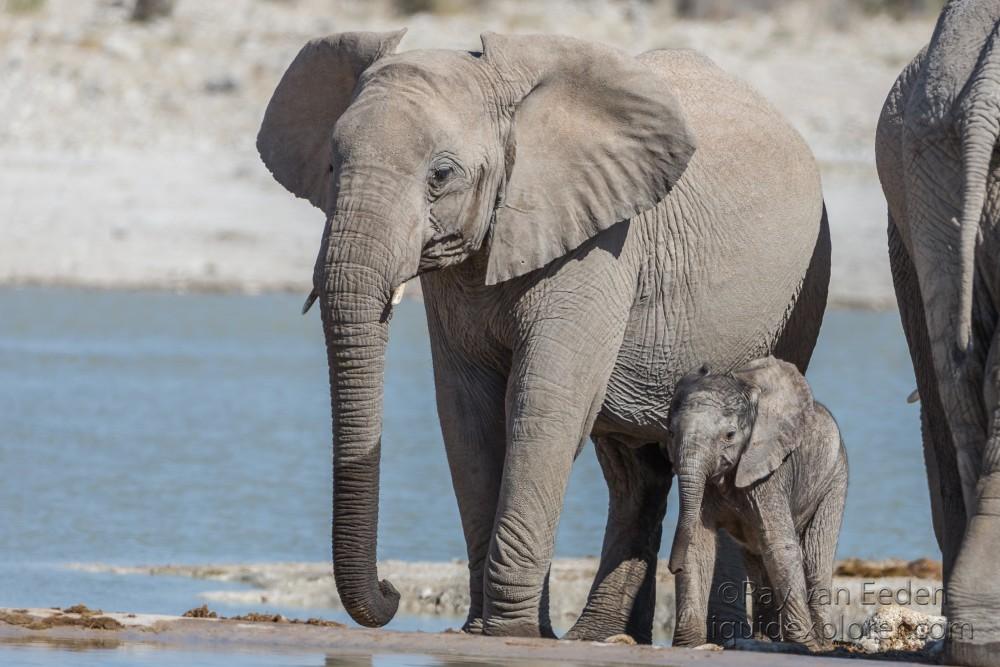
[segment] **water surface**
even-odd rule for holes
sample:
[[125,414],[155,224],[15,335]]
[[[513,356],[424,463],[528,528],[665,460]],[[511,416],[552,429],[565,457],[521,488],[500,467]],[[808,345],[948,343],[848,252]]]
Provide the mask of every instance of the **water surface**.
[[[201,603],[196,594],[221,583],[83,573],[62,568],[67,562],[108,562],[120,564],[279,561],[320,561],[329,558],[330,482],[330,422],[325,355],[317,312],[299,317],[300,296],[190,295],[35,289],[0,289],[0,540],[0,606],[64,606],[81,601],[100,608],[176,614]],[[809,374],[816,396],[828,405],[842,426],[850,457],[850,487],[839,555],[873,557],[936,556],[919,437],[918,408],[904,401],[915,385],[896,312],[830,311]],[[447,560],[466,556],[434,406],[430,359],[422,304],[405,300],[393,316],[386,382],[379,558]],[[575,464],[556,544],[559,557],[599,554],[606,514],[607,490],[590,445]],[[670,499],[663,552],[668,551],[678,505]],[[422,628],[424,620],[399,618],[392,628]]]

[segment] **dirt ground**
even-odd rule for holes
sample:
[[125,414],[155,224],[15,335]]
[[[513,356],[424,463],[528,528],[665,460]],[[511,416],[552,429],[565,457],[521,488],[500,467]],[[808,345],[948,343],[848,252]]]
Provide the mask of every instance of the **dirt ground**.
[[[108,614],[120,627],[105,629],[89,628],[78,624],[49,620],[70,615],[58,610],[16,610],[19,615],[31,617],[40,629],[4,622],[2,617],[15,611],[0,609],[0,643],[49,643],[56,649],[91,644],[104,648],[116,648],[128,644],[145,644],[152,647],[212,649],[216,651],[295,652],[321,652],[331,655],[419,654],[474,659],[477,664],[508,664],[512,661],[526,661],[541,664],[556,660],[579,664],[676,665],[771,667],[830,664],[826,657],[725,650],[700,650],[589,642],[565,642],[541,639],[476,637],[457,633],[405,633],[355,628],[319,627],[301,623],[267,623],[205,618],[187,618],[133,614]],[[856,667],[880,664],[850,653]],[[893,664],[912,665],[921,663],[906,660],[906,655],[894,655]]]

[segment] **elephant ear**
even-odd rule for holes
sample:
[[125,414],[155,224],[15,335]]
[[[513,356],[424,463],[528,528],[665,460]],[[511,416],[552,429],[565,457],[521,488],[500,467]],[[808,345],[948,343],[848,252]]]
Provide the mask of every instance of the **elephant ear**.
[[296,196],[307,199],[315,206],[323,208],[330,176],[331,136],[335,123],[352,101],[354,90],[361,75],[370,65],[383,56],[393,52],[407,30],[403,29],[395,32],[348,32],[312,40],[301,49],[279,82],[267,107],[257,138],[257,147],[263,161],[276,180]]
[[757,389],[756,416],[749,441],[738,463],[735,483],[738,488],[745,488],[765,478],[772,473],[802,441],[802,432],[814,410],[813,396],[805,379],[793,364],[769,356],[755,361],[733,372],[734,376]]
[[566,37],[548,36],[504,36],[485,32],[482,36],[483,60],[496,69],[501,91],[507,91],[512,118],[507,140],[508,179],[496,212],[487,271],[486,284],[495,284],[533,271],[573,250],[604,229],[654,207],[678,181],[694,151],[696,142],[666,79],[636,59],[614,49]]

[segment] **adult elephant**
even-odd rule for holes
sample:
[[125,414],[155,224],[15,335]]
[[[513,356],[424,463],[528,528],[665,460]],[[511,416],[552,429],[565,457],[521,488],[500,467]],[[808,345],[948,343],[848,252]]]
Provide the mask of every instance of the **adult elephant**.
[[655,444],[667,440],[667,409],[677,379],[703,360],[727,368],[771,352],[806,367],[826,308],[830,250],[817,169],[800,136],[757,94],[691,51],[653,51],[633,59],[611,48],[563,37],[482,35],[482,52],[426,50],[394,54],[400,33],[346,33],[312,41],[303,48],[280,81],[266,112],[257,142],[264,161],[280,184],[324,210],[327,221],[314,272],[314,295],[320,302],[330,370],[334,461],[333,551],[337,587],[346,610],[361,624],[378,627],[393,618],[399,596],[390,583],[378,580],[375,563],[384,360],[393,296],[408,279],[421,276],[432,347],[438,410],[468,550],[471,606],[465,630],[493,635],[552,635],[547,610],[547,576],[570,465],[591,433],[610,489],[609,517],[600,567],[587,607],[569,637],[602,639],[626,631],[647,642],[651,635],[654,571],[670,473]]
[[996,574],[996,555],[1000,550],[1000,443],[998,400],[1000,387],[997,313],[1000,306],[1000,280],[996,259],[1000,250],[1000,180],[993,160],[1000,127],[1000,4],[994,0],[955,0],[944,7],[929,45],[906,67],[893,86],[883,108],[877,132],[877,164],[889,211],[889,251],[898,303],[911,354],[921,401],[924,452],[928,475],[934,528],[943,556],[951,660],[963,664],[1000,664],[1000,579]]

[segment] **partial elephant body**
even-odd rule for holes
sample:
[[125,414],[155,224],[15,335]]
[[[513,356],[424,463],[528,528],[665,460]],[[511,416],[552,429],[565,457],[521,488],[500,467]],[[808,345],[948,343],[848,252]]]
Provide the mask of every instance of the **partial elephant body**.
[[[638,58],[670,81],[700,145],[676,189],[651,214],[632,221],[625,257],[632,251],[637,285],[623,339],[596,432],[626,434],[643,442],[664,440],[666,413],[676,381],[691,367],[704,361],[728,369],[775,351],[804,370],[812,353],[826,301],[830,251],[818,171],[814,159],[801,137],[764,98],[702,55],[690,50],[657,50]],[[781,340],[796,305],[809,313],[807,326]]]
[[[667,451],[679,478],[680,514],[669,563],[676,577],[677,605],[675,645],[698,646],[709,638],[701,621],[707,610],[717,543],[716,530],[723,529],[743,550],[754,600],[752,632],[759,637],[802,643],[814,649],[828,644],[834,634],[828,625],[834,560],[847,490],[847,457],[836,422],[825,407],[814,400],[805,379],[793,365],[768,356],[729,373],[715,373],[707,365],[681,379],[671,410],[672,435]],[[742,581],[723,584],[733,598],[747,592]],[[715,641],[746,639],[730,626]]]
[[1000,182],[994,161],[1000,121],[1000,4],[986,0],[953,0],[944,8],[929,45],[901,73],[886,100],[879,123],[876,144],[877,165],[889,212],[889,251],[898,303],[919,389],[924,446],[935,532],[943,554],[946,589],[946,614],[950,621],[949,658],[961,664],[1000,664],[1000,584],[995,575],[995,555],[1000,548],[1000,402],[1000,330],[996,324],[1000,305],[1000,277],[996,260],[1000,247]]
[[[538,607],[569,467],[587,433],[595,437],[612,498],[602,563],[587,609],[569,637],[599,640],[626,630],[646,642],[650,639],[654,570],[669,477],[648,479],[636,472],[645,444],[666,442],[668,407],[678,378],[695,363],[705,359],[726,369],[773,351],[805,367],[811,354],[824,308],[829,271],[829,248],[817,168],[801,137],[758,95],[696,52],[664,49],[639,56],[639,60],[669,80],[700,145],[675,189],[652,211],[614,227],[537,273],[492,287],[483,286],[482,267],[475,261],[422,276],[434,354],[439,407],[460,503],[470,548],[473,592],[477,591],[481,562],[516,568],[532,611]],[[489,557],[471,547],[490,543],[494,512],[490,502],[496,492],[501,500],[497,536],[505,536],[504,503],[533,502],[506,539],[543,547],[524,550],[525,561],[497,550]],[[503,450],[523,430],[532,436],[516,462]],[[542,491],[538,496],[518,497],[514,488],[497,488],[501,478]],[[471,448],[467,433],[487,430]],[[484,448],[493,466],[492,475],[483,471]],[[466,485],[473,470],[487,478]],[[512,464],[526,468],[512,479]]]
[[[727,531],[755,564],[749,567],[755,604],[753,622],[755,634],[771,639],[802,642],[815,648],[829,645],[833,569],[848,484],[847,459],[836,423],[824,405],[816,403],[814,417],[803,428],[803,442],[789,456],[774,474],[748,492],[728,486],[710,485],[706,491],[703,516],[710,517],[709,524]],[[788,620],[795,620],[804,631],[788,633]],[[775,517],[790,518],[788,525],[779,525]]]
[[[702,359],[727,368],[771,352],[806,369],[826,306],[831,252],[817,168],[801,137],[757,94],[691,51],[657,51],[633,58],[609,48],[563,37],[482,35],[482,53],[437,50],[394,53],[401,32],[339,34],[306,44],[281,80],[265,115],[257,145],[278,181],[326,212],[327,224],[315,269],[314,286],[326,333],[334,429],[334,554],[338,591],[352,617],[365,625],[381,626],[393,616],[398,597],[390,583],[377,580],[375,561],[384,354],[393,293],[418,274],[424,288],[440,420],[468,549],[472,602],[465,630],[495,635],[551,635],[547,606],[547,574],[570,466],[587,436],[594,435],[611,498],[601,565],[587,607],[569,637],[599,639],[626,632],[645,642],[651,637],[654,571],[670,475],[649,473],[667,436],[667,409],[679,376]],[[739,564],[736,555],[720,559],[719,573]]]

